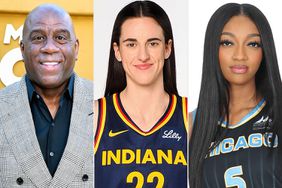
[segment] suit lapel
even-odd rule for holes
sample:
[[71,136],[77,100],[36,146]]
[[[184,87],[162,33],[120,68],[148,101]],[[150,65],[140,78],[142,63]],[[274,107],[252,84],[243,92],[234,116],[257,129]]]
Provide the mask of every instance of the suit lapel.
[[63,155],[51,184],[51,187],[67,187],[71,182],[74,178],[81,170],[86,160],[88,160],[92,154],[93,146],[92,148],[93,130],[92,131],[93,123],[93,95],[90,90],[83,87],[82,80],[76,76],[74,84],[74,94],[72,111],[71,120],[68,139]]
[[11,97],[6,100],[8,106],[6,115],[4,128],[5,134],[13,152],[16,159],[23,171],[30,179],[36,187],[47,187],[50,183],[52,178],[49,172],[45,162],[42,155],[38,141],[36,135],[27,93],[25,78],[23,77],[21,81],[14,86],[14,90],[11,90]]

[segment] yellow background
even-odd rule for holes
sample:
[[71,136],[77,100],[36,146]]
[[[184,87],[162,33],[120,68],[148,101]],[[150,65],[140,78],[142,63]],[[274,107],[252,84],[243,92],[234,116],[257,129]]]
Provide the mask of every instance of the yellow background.
[[[58,5],[64,8],[68,12],[69,12],[73,20],[74,25],[77,37],[79,39],[80,45],[78,60],[75,66],[75,72],[81,76],[88,79],[93,80],[93,0],[30,0],[1,0],[0,7],[0,61],[6,53],[15,48],[19,47],[19,38],[15,41],[11,38],[10,44],[4,44],[3,39],[4,41],[5,30],[7,24],[12,24],[16,31],[21,25],[22,25],[27,14],[34,8],[39,5],[43,3],[53,3]],[[14,72],[17,76],[21,76],[25,74],[24,65],[22,61],[15,63]],[[0,79],[0,88],[5,87]]]

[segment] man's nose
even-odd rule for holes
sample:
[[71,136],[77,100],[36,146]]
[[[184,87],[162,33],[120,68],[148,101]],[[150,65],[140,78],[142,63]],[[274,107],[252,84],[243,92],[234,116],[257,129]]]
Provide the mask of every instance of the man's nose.
[[43,52],[48,53],[54,53],[59,51],[59,48],[57,46],[56,41],[55,41],[51,38],[47,38],[43,46],[40,50]]

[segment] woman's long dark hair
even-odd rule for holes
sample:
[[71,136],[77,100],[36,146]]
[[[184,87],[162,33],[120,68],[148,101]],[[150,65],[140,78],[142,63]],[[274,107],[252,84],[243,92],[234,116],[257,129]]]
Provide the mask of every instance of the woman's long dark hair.
[[126,78],[124,70],[121,63],[119,63],[115,57],[114,49],[113,48],[113,44],[116,43],[119,45],[119,40],[121,32],[121,26],[127,19],[139,17],[149,17],[155,19],[162,29],[164,34],[165,41],[166,45],[171,38],[172,44],[170,57],[167,59],[165,61],[163,69],[164,81],[164,88],[166,92],[170,94],[174,94],[178,95],[176,84],[175,58],[174,49],[173,37],[171,25],[169,18],[165,12],[160,6],[155,3],[151,1],[136,1],[129,4],[122,9],[118,14],[115,21],[113,28],[110,50],[110,53],[108,65],[108,71],[105,91],[104,96],[108,96],[114,94],[112,93],[120,92],[125,89],[126,85]]
[[[198,106],[193,127],[192,136],[190,140],[190,146],[189,150],[190,164],[189,168],[190,172],[190,188],[197,188],[202,186],[202,178],[203,162],[206,156],[212,148],[214,148],[222,139],[225,133],[217,124],[221,117],[227,117],[227,121],[228,123],[229,111],[229,96],[228,83],[221,71],[219,63],[219,53],[220,37],[224,26],[233,16],[240,15],[244,15],[250,18],[256,26],[260,34],[263,53],[263,57],[260,68],[256,74],[256,89],[265,99],[270,107],[270,112],[273,118],[273,124],[272,131],[277,134],[281,135],[281,128],[279,128],[279,122],[281,122],[282,112],[282,96],[281,81],[274,42],[270,26],[266,18],[260,10],[254,6],[249,4],[243,4],[229,3],[220,7],[212,16],[208,24],[205,36],[204,53],[202,76],[202,80]],[[212,147],[210,149],[211,143],[214,143]]]

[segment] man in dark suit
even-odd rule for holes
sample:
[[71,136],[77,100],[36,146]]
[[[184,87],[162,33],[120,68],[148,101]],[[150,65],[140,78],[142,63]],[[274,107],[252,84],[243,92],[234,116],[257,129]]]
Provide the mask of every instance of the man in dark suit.
[[20,46],[26,70],[26,74],[21,81],[11,85],[0,91],[0,187],[15,187],[19,185],[27,187],[93,187],[93,148],[92,144],[93,126],[93,90],[92,83],[77,76],[73,71],[79,48],[79,42],[75,34],[71,18],[65,10],[53,4],[44,4],[32,10],[25,20],[23,31],[23,36]]

